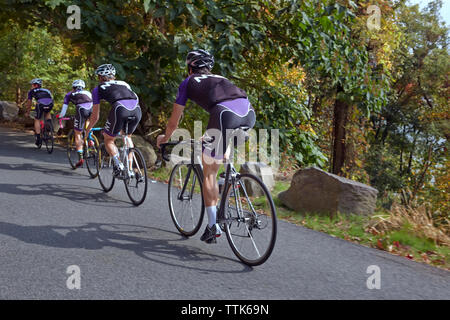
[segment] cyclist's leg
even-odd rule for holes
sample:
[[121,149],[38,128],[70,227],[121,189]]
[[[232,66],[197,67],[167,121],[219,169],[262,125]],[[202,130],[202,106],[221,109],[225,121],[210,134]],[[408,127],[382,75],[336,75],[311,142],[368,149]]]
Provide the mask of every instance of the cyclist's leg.
[[35,141],[36,145],[39,145],[41,142],[41,138],[40,133],[41,135],[41,129],[40,120],[42,116],[43,112],[42,106],[38,103],[37,103],[35,107],[34,129],[35,131]]
[[49,104],[51,105],[47,105],[43,106],[44,118],[45,123],[51,128],[51,131],[53,131],[53,126],[52,122],[51,113],[50,113],[53,107],[53,103]]

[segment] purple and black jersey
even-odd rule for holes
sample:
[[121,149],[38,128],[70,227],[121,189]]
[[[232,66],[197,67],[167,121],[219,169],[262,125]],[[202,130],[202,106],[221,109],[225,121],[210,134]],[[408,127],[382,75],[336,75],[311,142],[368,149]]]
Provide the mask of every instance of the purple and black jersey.
[[247,98],[247,95],[244,90],[240,89],[224,77],[212,74],[192,74],[181,83],[175,103],[184,106],[189,98],[208,112],[211,113],[211,108],[224,101],[232,100],[242,98]]
[[53,98],[51,93],[48,89],[40,88],[34,88],[36,89],[31,89],[28,93],[28,100],[32,100],[34,98],[37,102],[39,104],[45,105],[49,105],[53,103]]
[[87,109],[88,109],[92,108],[93,102],[92,96],[91,92],[90,92],[86,90],[79,90],[75,91],[71,91],[66,94],[64,100],[64,104],[68,105],[71,101],[74,105]]
[[120,101],[128,109],[134,109],[138,104],[138,96],[133,92],[131,88],[126,82],[116,80],[113,80],[102,83],[93,89],[92,94],[93,104],[99,104],[101,100],[105,100],[111,104]]

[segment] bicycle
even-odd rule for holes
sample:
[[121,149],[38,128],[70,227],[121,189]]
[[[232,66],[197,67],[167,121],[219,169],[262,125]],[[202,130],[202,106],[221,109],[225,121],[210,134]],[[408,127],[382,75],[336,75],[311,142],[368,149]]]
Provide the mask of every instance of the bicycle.
[[[97,137],[91,132],[99,131],[103,128],[95,127],[97,128],[92,128],[88,135],[86,135],[85,131],[87,127],[87,121],[86,121],[83,132],[82,136],[83,140],[83,158],[85,159],[86,167],[91,178],[96,178],[98,175],[98,157],[99,143]],[[70,166],[75,170],[77,168],[76,165],[78,158],[77,150],[75,142],[75,134],[74,129],[69,131],[67,138],[67,155],[69,162]],[[65,120],[72,120],[75,118],[73,116],[69,116],[71,117],[59,118],[60,129],[64,128],[62,121]]]
[[[256,266],[265,262],[272,253],[276,241],[277,227],[276,210],[270,192],[261,180],[256,175],[238,173],[231,162],[227,161],[225,165],[224,184],[219,192],[220,200],[217,212],[217,222],[225,232],[230,246],[235,255],[244,263],[251,266]],[[168,191],[169,210],[175,226],[180,233],[187,237],[195,235],[201,227],[205,211],[205,206],[203,198],[203,169],[196,148],[201,147],[201,142],[192,139],[187,141],[160,144],[163,160],[170,161],[165,152],[166,147],[181,144],[190,144],[191,150],[190,159],[179,160],[172,169],[169,180]],[[245,131],[249,128],[243,127],[233,131],[232,136],[240,130]]]
[[[125,127],[125,131],[118,136],[118,137],[123,139],[123,146],[119,150],[119,157],[124,165],[123,176],[116,178],[124,181],[126,191],[132,203],[137,206],[143,203],[146,197],[148,185],[147,172],[147,166],[141,151],[135,147],[131,148],[127,137],[128,131],[128,126],[129,122],[134,120],[135,117],[128,117]],[[98,176],[101,187],[106,192],[111,191],[114,185],[116,177],[113,174],[113,160],[107,151],[104,143],[101,143],[99,150],[99,155],[98,168],[99,172]]]

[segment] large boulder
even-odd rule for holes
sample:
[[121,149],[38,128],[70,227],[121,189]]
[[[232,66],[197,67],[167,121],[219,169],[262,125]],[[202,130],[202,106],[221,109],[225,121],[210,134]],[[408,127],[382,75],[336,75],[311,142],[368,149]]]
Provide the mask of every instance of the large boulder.
[[1,101],[0,101],[0,119],[2,119],[12,121],[18,118],[19,109],[15,102]]
[[[249,173],[255,175],[260,178],[267,187],[271,191],[275,185],[274,175],[271,167],[261,162],[246,162],[240,166],[240,173]],[[250,196],[262,196],[262,189],[258,186],[253,186],[249,184],[252,184],[247,182],[246,189]]]
[[317,168],[313,167],[297,171],[292,178],[291,185],[289,189],[279,194],[278,197],[282,203],[291,209],[301,212],[328,214],[343,213],[350,213],[362,215],[369,215],[373,213],[376,206],[377,190],[367,185],[326,172]]
[[139,148],[139,150],[143,153],[144,159],[146,162],[147,168],[151,168],[150,167],[156,164],[157,156],[153,148],[153,146],[142,137],[137,135],[133,135],[132,138],[134,145]]

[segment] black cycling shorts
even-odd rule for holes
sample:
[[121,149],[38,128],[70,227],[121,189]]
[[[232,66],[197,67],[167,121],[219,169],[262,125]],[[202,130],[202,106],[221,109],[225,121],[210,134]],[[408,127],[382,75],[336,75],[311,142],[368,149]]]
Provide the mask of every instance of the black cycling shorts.
[[78,131],[83,131],[86,120],[89,118],[92,112],[92,108],[88,109],[78,106],[76,106],[76,110],[74,122],[74,129]]
[[36,120],[40,120],[42,117],[44,115],[51,111],[53,107],[53,103],[49,104],[50,105],[45,105],[38,103],[37,103],[35,107],[35,118]]
[[219,104],[212,108],[211,109],[210,116],[207,128],[207,131],[204,136],[203,149],[203,153],[216,159],[223,159],[224,154],[226,151],[228,146],[232,140],[235,145],[244,142],[236,139],[234,139],[230,135],[233,130],[240,127],[246,127],[251,128],[255,125],[256,117],[254,109],[249,104],[246,113],[238,113],[225,106]]
[[128,130],[127,134],[132,134],[135,130],[142,117],[141,107],[138,105],[133,109],[128,109],[119,102],[115,102],[110,111],[104,128],[104,132],[110,136],[115,137],[123,130],[125,134],[128,117],[134,117],[134,120],[128,122]]

